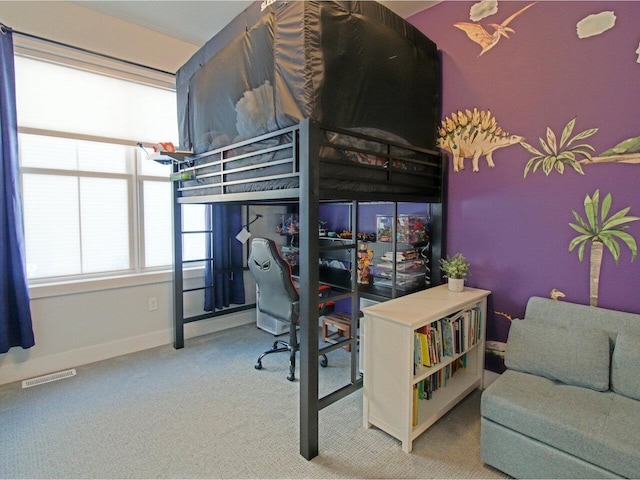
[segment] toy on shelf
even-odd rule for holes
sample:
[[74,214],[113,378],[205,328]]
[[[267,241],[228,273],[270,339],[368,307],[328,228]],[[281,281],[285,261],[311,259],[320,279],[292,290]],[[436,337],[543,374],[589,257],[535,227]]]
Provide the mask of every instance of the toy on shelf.
[[293,267],[298,265],[299,261],[299,250],[297,247],[289,246],[280,246],[280,252],[282,256],[289,265]]
[[424,254],[423,249],[419,248],[412,248],[395,252],[395,260],[393,251],[388,251],[376,258],[370,269],[374,286],[391,287],[395,275],[395,284],[397,289],[403,291],[422,287],[429,285],[430,281],[426,274],[428,269],[427,264],[428,260]]
[[279,216],[278,222],[276,226],[276,233],[283,235],[295,235],[299,234],[299,225],[298,216],[295,214],[284,214]]
[[160,142],[153,146],[154,153],[155,152],[175,153],[176,149],[173,143],[171,142]]
[[327,222],[325,221],[319,221],[319,236],[322,237],[327,236],[327,231],[325,227],[325,226]]
[[[398,215],[396,226],[396,240],[401,243],[414,244],[429,241],[429,227],[427,217],[415,215]],[[377,242],[392,242],[392,223],[393,217],[386,215],[377,215]]]
[[361,284],[370,284],[370,265],[374,257],[374,251],[368,248],[368,243],[362,242],[358,246],[357,282]]
[[[175,163],[185,163],[185,157],[192,155],[192,151],[181,151],[177,150],[172,142],[160,142],[152,146],[153,150],[153,153],[149,153],[144,147],[142,143],[138,141],[137,145],[145,154],[148,160],[151,160],[163,165],[172,165]],[[179,172],[175,172],[171,174],[171,181],[195,179],[195,170],[187,170],[183,169]],[[192,167],[192,162],[187,162],[188,167]]]

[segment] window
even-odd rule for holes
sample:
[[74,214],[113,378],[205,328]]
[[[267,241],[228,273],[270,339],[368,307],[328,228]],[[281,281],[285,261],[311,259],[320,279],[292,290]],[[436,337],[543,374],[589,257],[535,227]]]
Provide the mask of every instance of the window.
[[[158,166],[158,171],[142,176],[137,167],[146,164],[134,147],[105,143],[30,134],[19,135],[28,278],[32,280],[104,273],[126,272],[171,265],[171,212],[170,185],[167,179],[169,167]],[[136,210],[135,193],[139,188],[144,193],[140,210],[145,218],[155,219],[147,232],[147,221],[143,226],[146,242],[151,248],[153,263],[143,260],[136,266],[136,224]],[[156,194],[147,197],[147,190]]]
[[[177,141],[175,91],[28,58],[16,57],[16,85],[27,266],[29,283],[36,283],[137,273],[169,268],[172,262],[170,167],[147,160],[143,150],[135,146],[140,141],[148,145],[160,141]],[[184,208],[185,221],[195,222],[203,230],[204,215],[194,208]],[[191,255],[198,257],[204,248],[204,241]]]

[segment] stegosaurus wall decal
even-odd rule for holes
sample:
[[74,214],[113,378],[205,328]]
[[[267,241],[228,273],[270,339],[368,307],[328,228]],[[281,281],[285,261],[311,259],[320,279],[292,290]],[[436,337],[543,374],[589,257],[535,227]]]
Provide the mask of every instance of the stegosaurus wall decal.
[[496,120],[489,111],[480,111],[474,107],[473,111],[469,110],[454,112],[442,121],[442,126],[439,130],[438,147],[453,153],[453,162],[454,172],[464,169],[464,158],[472,158],[473,172],[479,172],[478,162],[481,156],[485,156],[489,167],[495,167],[492,156],[495,150],[522,142],[524,137],[516,135],[511,135],[498,126]]

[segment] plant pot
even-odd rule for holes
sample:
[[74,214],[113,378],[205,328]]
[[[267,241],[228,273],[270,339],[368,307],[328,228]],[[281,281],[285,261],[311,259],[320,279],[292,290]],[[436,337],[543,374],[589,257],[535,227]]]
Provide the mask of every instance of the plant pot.
[[460,279],[450,278],[448,280],[448,290],[452,292],[462,292],[464,289],[464,279]]

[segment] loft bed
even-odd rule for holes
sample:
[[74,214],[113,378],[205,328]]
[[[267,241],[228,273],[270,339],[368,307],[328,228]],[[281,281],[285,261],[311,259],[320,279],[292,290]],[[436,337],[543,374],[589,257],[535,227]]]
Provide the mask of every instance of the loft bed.
[[[442,155],[434,150],[439,112],[439,64],[435,45],[410,25],[376,2],[255,2],[195,55],[177,74],[178,110],[181,148],[194,152],[174,162],[174,348],[184,347],[184,323],[236,311],[232,309],[185,319],[182,298],[183,293],[181,205],[191,204],[294,205],[299,214],[300,355],[300,453],[309,460],[318,454],[318,411],[360,388],[363,382],[357,368],[356,337],[319,349],[317,295],[320,279],[318,260],[326,250],[341,249],[350,252],[352,266],[357,262],[358,205],[363,202],[394,202],[396,215],[398,202],[429,203],[431,219],[431,265],[437,265],[444,252],[445,166]],[[351,345],[351,383],[319,399],[317,355],[346,345]],[[318,235],[319,206],[326,202],[351,202],[351,240],[332,247],[321,246]],[[336,286],[332,299],[350,301],[352,316],[352,332],[356,332],[358,298],[368,292],[358,284],[354,268],[349,284]],[[370,293],[378,300],[399,295],[394,286],[385,293]],[[431,285],[442,283],[438,272],[432,272]]]

